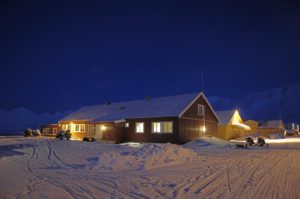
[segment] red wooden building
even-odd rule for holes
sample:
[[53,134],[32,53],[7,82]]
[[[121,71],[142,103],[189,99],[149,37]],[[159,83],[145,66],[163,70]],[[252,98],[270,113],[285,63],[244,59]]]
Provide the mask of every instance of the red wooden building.
[[99,140],[107,140],[119,142],[126,142],[130,141],[137,142],[161,142],[184,143],[205,135],[217,136],[218,118],[203,92],[199,93],[156,98],[148,98],[141,100],[137,100],[124,102],[110,103],[99,105],[83,107],[59,121],[60,130],[70,130],[73,137],[81,139],[84,137],[94,137]]

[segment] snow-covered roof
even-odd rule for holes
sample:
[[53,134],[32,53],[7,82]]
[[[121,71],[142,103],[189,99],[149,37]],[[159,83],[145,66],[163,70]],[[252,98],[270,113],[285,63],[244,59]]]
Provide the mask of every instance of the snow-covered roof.
[[231,110],[227,111],[216,111],[216,113],[218,116],[219,120],[219,124],[224,125],[229,123],[235,112],[235,110]]
[[284,124],[282,120],[267,120],[269,121],[262,122],[259,127],[260,128],[284,128]]
[[83,107],[59,121],[85,120],[92,121],[114,121],[123,119],[138,118],[160,117],[164,117],[179,116],[190,104],[197,97],[205,94],[201,93],[191,93],[193,94],[188,94],[156,98],[139,100],[130,101],[114,103]]

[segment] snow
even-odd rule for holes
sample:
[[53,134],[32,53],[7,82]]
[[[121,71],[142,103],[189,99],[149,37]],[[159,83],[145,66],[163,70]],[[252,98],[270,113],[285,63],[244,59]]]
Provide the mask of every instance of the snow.
[[218,116],[219,120],[219,124],[226,125],[229,123],[233,116],[235,112],[235,110],[230,110],[228,111],[216,111],[216,113]]
[[131,118],[159,117],[163,117],[178,116],[196,97],[200,93],[191,93],[193,94],[188,94],[173,96],[155,98],[129,101],[123,102],[119,102],[107,104],[88,106],[83,107],[71,114],[62,119],[61,121],[78,120],[108,121],[112,121]]
[[[0,198],[145,198],[288,198],[297,198],[300,193],[298,186],[300,179],[299,167],[300,159],[300,143],[273,143],[268,147],[250,147],[246,149],[234,149],[229,142],[214,138],[205,137],[184,145],[160,144],[144,144],[132,143],[120,145],[96,142],[92,143],[75,141],[57,140],[47,138],[0,137]],[[112,169],[102,169],[106,167]]]
[[122,150],[121,152],[111,151],[105,152],[100,154],[96,162],[88,167],[94,169],[111,170],[117,171],[126,170],[147,170],[162,167],[171,166],[188,162],[193,161],[198,159],[198,154],[190,149],[184,148],[180,146],[172,144],[144,144],[139,148],[135,148],[135,150]]

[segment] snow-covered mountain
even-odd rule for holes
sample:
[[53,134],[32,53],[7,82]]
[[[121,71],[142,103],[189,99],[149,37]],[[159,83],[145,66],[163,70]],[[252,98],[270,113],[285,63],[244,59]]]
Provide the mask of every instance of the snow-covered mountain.
[[241,114],[244,119],[252,119],[260,121],[267,120],[281,119],[287,122],[296,122],[300,123],[300,84],[292,85],[293,86],[275,88],[266,90],[259,92],[253,93],[241,98],[234,101],[230,99],[218,97],[208,97],[211,103],[215,110],[228,110],[238,108]]
[[10,111],[0,110],[0,134],[2,133],[8,134],[13,133],[17,133],[22,131],[26,128],[30,127],[32,128],[36,128],[43,124],[54,123],[55,123],[66,115],[71,113],[71,111],[67,111],[62,113],[59,112],[52,115],[47,113],[41,114],[37,114],[24,107],[19,107],[21,108],[17,108]]
[[245,118],[252,118],[257,120],[278,119],[282,119],[287,122],[300,122],[300,84],[298,85],[294,85],[286,87],[281,87],[267,90],[251,94],[238,100],[238,106],[242,111]]
[[[282,119],[286,122],[296,122],[300,123],[300,84],[298,85],[294,85],[287,87],[281,87],[254,93],[234,101],[228,98],[224,98],[216,96],[208,97],[210,102],[215,110],[228,110],[238,108],[244,119],[264,120],[273,119]],[[37,114],[25,108],[21,107],[22,108],[17,108],[10,111],[0,110],[0,134],[20,132],[25,128],[31,127],[32,128],[37,128],[42,124],[55,123],[72,112],[68,111],[61,113],[59,112],[52,115],[48,113],[41,114]]]

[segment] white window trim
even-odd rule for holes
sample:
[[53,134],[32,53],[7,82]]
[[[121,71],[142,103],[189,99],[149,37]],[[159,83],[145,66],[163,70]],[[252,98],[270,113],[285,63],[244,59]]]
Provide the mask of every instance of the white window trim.
[[[205,106],[201,104],[198,104],[198,116],[204,116],[205,114]],[[202,110],[201,114],[200,111],[200,110]]]
[[[80,130],[81,125],[82,124],[75,124],[74,131],[75,132],[82,132],[80,131],[81,129]],[[78,130],[76,130],[76,126],[78,126]]]
[[[151,133],[154,134],[173,134],[174,132],[174,128],[173,124],[174,125],[173,121],[154,121],[156,122],[152,122],[151,125]],[[161,128],[161,132],[155,132],[153,126],[154,128],[154,123],[161,123],[159,124],[164,123],[171,123],[172,125],[172,131],[170,132],[164,132],[163,129],[164,128],[163,125],[159,128]]]
[[[135,125],[135,133],[144,133],[145,129],[145,127],[144,122],[136,122]],[[143,125],[143,129],[142,130],[144,131],[138,131],[137,126],[138,124],[142,124]]]

